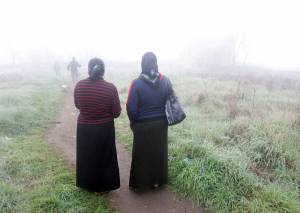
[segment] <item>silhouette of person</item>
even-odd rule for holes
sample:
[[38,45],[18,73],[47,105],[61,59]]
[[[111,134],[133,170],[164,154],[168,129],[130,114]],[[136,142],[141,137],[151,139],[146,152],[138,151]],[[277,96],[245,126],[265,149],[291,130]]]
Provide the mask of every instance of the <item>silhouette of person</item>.
[[57,61],[53,64],[55,65],[53,66],[56,76],[59,76],[61,71],[61,67],[59,63]]
[[68,65],[67,68],[71,73],[71,75],[73,83],[76,83],[78,79],[79,74],[78,72],[78,68],[79,68],[82,66],[77,62],[75,57],[72,57],[72,59]]

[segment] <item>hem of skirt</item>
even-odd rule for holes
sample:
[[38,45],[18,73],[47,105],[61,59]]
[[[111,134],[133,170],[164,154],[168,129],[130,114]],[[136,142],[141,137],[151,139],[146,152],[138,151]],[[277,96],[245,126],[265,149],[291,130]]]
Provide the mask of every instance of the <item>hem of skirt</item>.
[[76,184],[76,187],[84,189],[89,191],[96,192],[105,192],[119,189],[120,187],[120,185],[118,186],[106,188],[97,188],[85,186],[83,186]]
[[165,181],[161,182],[156,182],[144,184],[140,184],[139,186],[139,184],[135,184],[131,183],[130,182],[129,187],[136,188],[143,188],[141,189],[146,188],[150,188],[155,184],[157,184],[161,186],[168,184],[168,181]]

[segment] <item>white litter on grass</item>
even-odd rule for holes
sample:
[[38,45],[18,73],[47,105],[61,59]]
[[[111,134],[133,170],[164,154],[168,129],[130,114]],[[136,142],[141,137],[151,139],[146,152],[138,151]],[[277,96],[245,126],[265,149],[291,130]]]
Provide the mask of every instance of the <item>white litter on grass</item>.
[[194,160],[190,158],[186,157],[187,158],[183,159],[183,162],[187,164],[188,165],[193,165],[194,164]]
[[6,137],[8,136],[2,136],[4,137],[0,137],[0,147],[3,146],[4,147],[10,143],[12,139],[13,138]]
[[67,85],[64,84],[60,86],[64,89],[67,89]]

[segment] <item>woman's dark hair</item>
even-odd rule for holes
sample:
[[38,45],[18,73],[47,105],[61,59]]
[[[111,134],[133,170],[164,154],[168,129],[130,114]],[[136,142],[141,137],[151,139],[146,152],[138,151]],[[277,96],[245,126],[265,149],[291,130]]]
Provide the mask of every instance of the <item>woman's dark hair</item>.
[[152,52],[148,52],[144,54],[142,58],[142,62],[141,65],[142,69],[142,73],[147,74],[145,75],[149,75],[151,74],[151,70],[155,71],[153,72],[158,72],[157,58],[156,57],[154,53]]
[[105,67],[104,63],[101,59],[97,58],[94,58],[90,60],[88,64],[88,73],[91,79],[94,80],[98,80],[102,78],[105,72]]

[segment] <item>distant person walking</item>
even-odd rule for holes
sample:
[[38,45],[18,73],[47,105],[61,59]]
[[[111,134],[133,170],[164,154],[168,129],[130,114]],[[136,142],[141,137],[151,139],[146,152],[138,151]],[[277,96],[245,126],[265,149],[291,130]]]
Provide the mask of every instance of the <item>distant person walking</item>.
[[67,69],[71,72],[72,82],[75,84],[78,80],[79,75],[78,70],[79,67],[80,69],[81,65],[77,62],[75,57],[73,57],[69,64],[68,63]]
[[168,178],[168,147],[167,143],[168,133],[168,125],[165,112],[165,107],[169,91],[166,77],[159,73],[156,56],[152,52],[148,52],[143,55],[141,65],[142,71],[139,77],[132,82],[129,91],[127,103],[127,111],[134,137],[133,142],[132,159],[129,185],[133,191],[134,190],[150,187],[156,188],[166,183]]
[[121,108],[118,93],[116,87],[111,83],[104,80],[103,77],[105,70],[105,66],[102,60],[97,58],[89,60],[88,67],[89,78],[79,81],[75,87],[74,93],[75,105],[80,111],[77,127],[77,149],[76,172],[76,185],[79,187],[96,192],[104,192],[116,189],[120,187],[119,171],[117,157],[115,142],[115,137],[114,118],[117,118],[121,112]]
[[60,64],[56,61],[54,64],[53,69],[54,67],[55,75],[58,76],[61,74],[61,68]]

